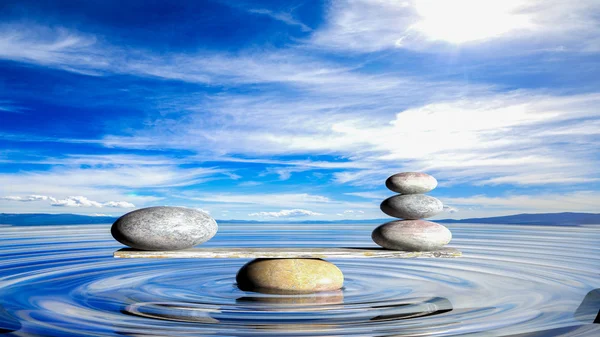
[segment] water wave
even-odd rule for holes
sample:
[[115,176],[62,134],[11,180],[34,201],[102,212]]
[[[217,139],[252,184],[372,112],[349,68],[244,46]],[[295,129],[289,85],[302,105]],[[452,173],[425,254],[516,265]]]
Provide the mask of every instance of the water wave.
[[[343,290],[319,294],[287,295],[262,294],[242,291],[235,286],[235,275],[247,259],[114,259],[111,254],[122,246],[110,238],[109,225],[14,227],[0,227],[0,333],[16,336],[191,336],[197,335],[236,336],[458,336],[507,336],[515,334],[559,332],[566,336],[600,336],[600,324],[593,324],[600,306],[600,247],[600,227],[561,227],[474,225],[453,224],[449,226],[455,237],[450,245],[463,251],[463,257],[455,259],[331,259],[346,275]],[[371,247],[370,233],[376,224],[346,225],[232,225],[220,225],[219,235],[204,245],[224,247],[290,246],[339,247]]]

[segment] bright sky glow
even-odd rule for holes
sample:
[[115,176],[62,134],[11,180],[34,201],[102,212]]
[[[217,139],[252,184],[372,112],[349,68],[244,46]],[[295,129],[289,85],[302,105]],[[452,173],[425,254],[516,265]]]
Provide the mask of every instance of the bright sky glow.
[[529,30],[535,27],[527,13],[522,12],[528,4],[527,0],[484,1],[480,0],[417,0],[415,6],[421,20],[410,28],[420,31],[433,40],[440,40],[456,44],[493,38],[512,32],[520,30]]

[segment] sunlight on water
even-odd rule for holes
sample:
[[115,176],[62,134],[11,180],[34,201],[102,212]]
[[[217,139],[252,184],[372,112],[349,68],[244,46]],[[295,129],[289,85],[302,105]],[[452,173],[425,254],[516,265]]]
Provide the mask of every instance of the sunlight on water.
[[[270,295],[239,291],[235,285],[235,274],[247,259],[113,259],[112,253],[123,246],[113,240],[106,225],[16,227],[0,226],[0,332],[8,336],[290,336],[456,336],[600,336],[600,324],[595,324],[600,306],[600,226],[574,227],[514,226],[453,224],[448,226],[455,236],[450,245],[463,251],[463,257],[456,259],[331,259],[346,275],[345,287],[341,291],[309,295]],[[376,224],[346,225],[259,225],[221,224],[217,236],[202,246],[235,247],[270,246],[357,247],[374,246],[369,235]]]

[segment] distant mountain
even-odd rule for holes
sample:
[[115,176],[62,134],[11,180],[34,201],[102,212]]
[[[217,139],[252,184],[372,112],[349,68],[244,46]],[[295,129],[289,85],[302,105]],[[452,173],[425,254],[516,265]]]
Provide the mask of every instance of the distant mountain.
[[[471,223],[494,224],[512,224],[535,225],[558,225],[571,226],[593,224],[600,224],[600,214],[594,213],[577,213],[566,212],[560,213],[520,214],[515,215],[483,218],[453,219],[449,219],[435,220],[435,222],[446,223]],[[103,224],[112,223],[119,217],[103,216],[92,216],[72,214],[20,214],[0,213],[0,224],[9,225],[61,225],[84,224]],[[326,224],[335,223],[348,224],[371,223],[382,223],[394,220],[391,218],[383,219],[349,220],[325,221],[316,220],[294,221],[270,221],[281,223],[314,224]],[[265,223],[265,222],[250,220],[217,220],[218,223],[235,223],[242,224]]]
[[94,224],[113,223],[118,217],[104,216],[92,216],[72,214],[60,214],[26,213],[20,214],[0,213],[0,224],[21,225],[61,225],[84,224]]
[[563,225],[567,226],[577,225],[600,224],[600,214],[596,213],[580,213],[564,212],[562,213],[551,213],[529,214],[521,214],[505,216],[482,218],[473,218],[457,220],[453,219],[435,220],[436,222],[447,223],[473,223],[496,224],[511,224],[534,225]]

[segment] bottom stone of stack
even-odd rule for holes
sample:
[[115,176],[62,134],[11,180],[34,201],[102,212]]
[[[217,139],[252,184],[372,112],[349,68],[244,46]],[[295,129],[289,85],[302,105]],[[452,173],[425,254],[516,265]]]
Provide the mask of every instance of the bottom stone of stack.
[[272,294],[293,294],[312,293],[326,291],[333,291],[342,288],[344,279],[343,274],[339,268],[332,263],[319,259],[306,259],[286,258],[284,259],[256,259],[251,261],[242,267],[238,272],[236,279],[238,288],[244,291],[251,291]]
[[450,231],[442,225],[433,222],[422,220],[399,220],[386,223],[376,228],[372,233],[372,238],[374,242],[384,248],[394,250],[417,251],[429,251],[439,249],[450,242],[452,235]]

